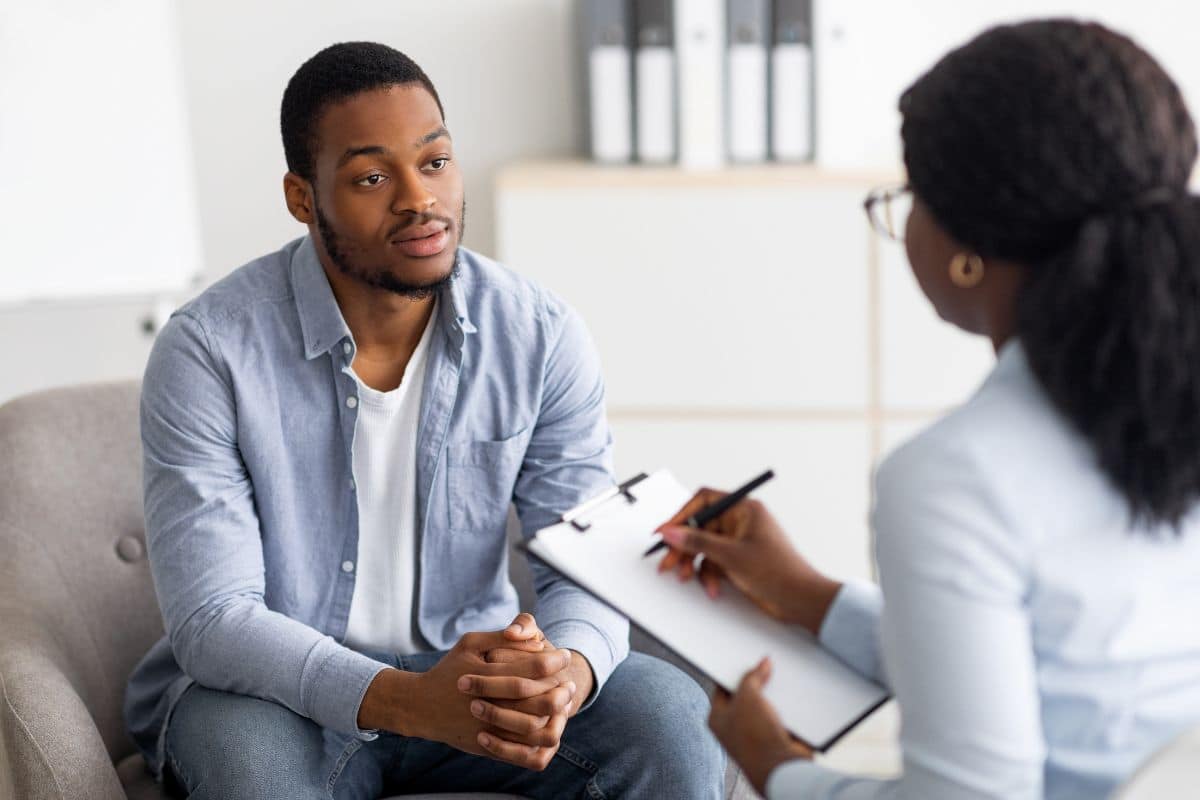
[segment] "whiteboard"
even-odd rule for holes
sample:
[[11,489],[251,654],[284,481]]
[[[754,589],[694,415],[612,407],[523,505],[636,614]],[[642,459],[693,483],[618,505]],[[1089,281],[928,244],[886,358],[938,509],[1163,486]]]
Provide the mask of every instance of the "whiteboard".
[[993,25],[1030,19],[1065,16],[1100,22],[1129,36],[1156,58],[1180,86],[1194,116],[1200,109],[1200,48],[1195,47],[1196,31],[1200,24],[1200,4],[1168,0],[942,0],[817,0],[814,11],[817,100],[817,160],[824,166],[839,168],[895,169],[901,163],[899,95],[945,53]]
[[0,304],[42,299],[171,293],[193,284],[201,269],[201,247],[174,4],[163,0],[5,0],[0,3]]

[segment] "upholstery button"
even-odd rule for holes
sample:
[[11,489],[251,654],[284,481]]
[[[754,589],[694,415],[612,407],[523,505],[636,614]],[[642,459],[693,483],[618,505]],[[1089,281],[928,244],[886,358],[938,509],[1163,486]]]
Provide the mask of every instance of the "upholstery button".
[[352,351],[352,345],[348,342],[343,342],[343,352],[348,356]]
[[145,551],[142,541],[138,537],[132,536],[123,536],[117,541],[116,550],[119,558],[127,563],[131,563],[139,561],[144,557]]
[[354,562],[347,560],[342,563],[341,567],[344,572],[349,573],[354,570]]
[[351,396],[346,398],[346,404],[348,408],[352,409],[356,408],[358,402],[357,397]]

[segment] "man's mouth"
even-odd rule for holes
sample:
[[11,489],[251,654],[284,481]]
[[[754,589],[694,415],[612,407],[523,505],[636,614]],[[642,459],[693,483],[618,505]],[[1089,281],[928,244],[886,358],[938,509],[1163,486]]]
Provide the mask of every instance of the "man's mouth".
[[442,252],[445,248],[449,238],[447,226],[442,222],[432,222],[403,231],[398,237],[391,239],[389,243],[396,247],[406,256],[420,258],[434,256]]

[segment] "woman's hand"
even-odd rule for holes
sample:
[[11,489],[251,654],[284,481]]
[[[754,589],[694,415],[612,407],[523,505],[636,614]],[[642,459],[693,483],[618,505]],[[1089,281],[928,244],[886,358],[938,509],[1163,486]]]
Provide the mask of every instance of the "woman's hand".
[[714,694],[709,719],[709,726],[726,750],[743,771],[759,794],[765,795],[767,781],[772,771],[782,762],[798,759],[812,759],[812,751],[789,734],[783,726],[776,712],[763,695],[763,689],[770,676],[771,668],[769,660],[764,658],[757,666],[743,677],[736,693],[732,695],[718,688]]
[[696,555],[704,556],[699,568],[699,579],[711,597],[718,597],[722,577],[726,578],[771,616],[782,621],[801,625],[816,636],[827,610],[842,585],[818,572],[795,550],[784,531],[762,503],[749,499],[741,501],[700,530],[684,526],[684,521],[726,494],[710,489],[701,489],[673,518],[657,529],[671,549],[659,564],[659,572],[677,570],[681,580],[690,580],[696,573]]

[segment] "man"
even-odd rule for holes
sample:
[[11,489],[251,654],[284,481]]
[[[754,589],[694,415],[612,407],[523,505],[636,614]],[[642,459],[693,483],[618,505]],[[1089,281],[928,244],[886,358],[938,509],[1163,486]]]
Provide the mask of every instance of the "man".
[[708,703],[694,682],[663,662],[628,652],[626,620],[536,563],[537,618],[519,611],[506,569],[505,517],[513,501],[526,535],[554,521],[557,514],[613,483],[599,363],[581,321],[558,298],[462,247],[464,193],[438,94],[421,69],[403,54],[374,43],[330,46],[304,64],[289,83],[282,102],[286,203],[310,235],[243,267],[176,313],[159,336],[147,368],[142,399],[146,523],[151,565],[168,635],[151,649],[131,678],[125,712],[131,731],[151,766],[198,798],[375,798],[386,791],[503,790],[534,797],[720,797],[724,757],[703,726]]

